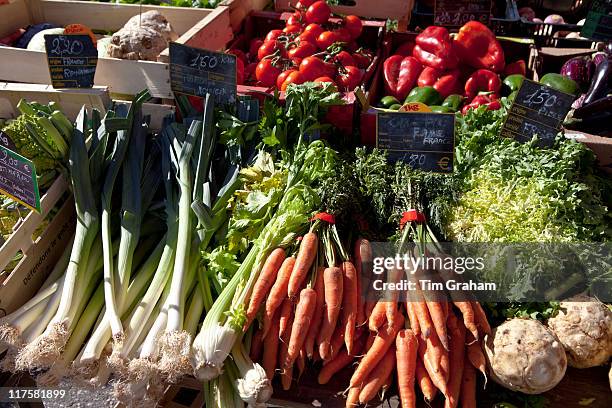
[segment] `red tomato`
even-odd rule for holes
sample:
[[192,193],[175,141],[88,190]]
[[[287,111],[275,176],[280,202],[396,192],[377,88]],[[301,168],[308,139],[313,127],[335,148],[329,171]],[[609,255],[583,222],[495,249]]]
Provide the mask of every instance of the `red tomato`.
[[303,75],[305,81],[311,81],[318,77],[325,76],[333,76],[335,73],[335,65],[327,63],[318,58],[313,56],[310,56],[303,59],[299,66],[299,70]]
[[297,85],[301,84],[305,82],[303,75],[298,71],[296,71],[289,74],[283,83],[281,87],[281,91],[285,91],[287,89],[288,85],[292,84],[292,83]]
[[352,38],[351,39],[351,34],[348,29],[344,28],[339,28],[336,30],[334,30],[338,38],[338,41],[346,43],[350,42]]
[[294,72],[299,72],[295,69],[290,69],[283,71],[277,78],[276,85],[278,89],[281,89],[283,84],[289,75]]
[[251,40],[249,47],[249,55],[251,59],[253,59],[257,58],[258,54],[258,50],[261,46],[263,44],[263,40],[262,40],[258,38],[255,38]]
[[274,86],[278,77],[281,73],[280,69],[274,65],[270,59],[265,59],[260,61],[256,69],[256,79],[264,86],[269,87]]
[[283,33],[288,34],[296,34],[301,32],[302,31],[302,27],[298,25],[288,25],[283,29]]
[[313,44],[309,42],[305,41],[301,41],[294,47],[290,49],[287,53],[289,58],[293,59],[296,58],[300,60],[304,58],[312,55],[318,51],[317,47]]
[[355,60],[351,54],[346,51],[340,51],[334,58],[334,60],[339,62],[344,66],[355,66],[356,64]]
[[313,33],[304,31],[298,37],[299,40],[302,41],[310,42],[311,43],[316,44],[316,38]]
[[328,31],[324,31],[324,32],[320,34],[317,38],[317,45],[321,50],[325,50],[330,46],[336,42],[340,41],[336,32]]
[[275,29],[270,31],[269,31],[264,40],[264,42],[271,41],[273,41],[277,39],[282,35],[283,35],[283,31],[279,29]]
[[359,45],[355,41],[351,41],[346,45],[346,49],[351,52],[354,52],[358,50],[359,49]]
[[315,39],[325,30],[319,24],[315,23],[312,23],[307,25],[304,29],[304,33],[312,33],[312,34],[315,38]]
[[246,55],[242,50],[236,49],[231,49],[227,51],[225,51],[229,54],[231,54],[236,55],[237,59],[241,60],[244,64],[248,63],[248,59]]
[[362,71],[358,67],[354,66],[345,66],[343,70],[341,70],[337,78],[338,83],[343,90],[347,91],[351,91],[360,85],[363,75]]
[[307,23],[317,23],[322,24],[327,22],[331,14],[331,9],[325,1],[316,1],[309,6],[307,10],[305,15]]
[[314,80],[313,82],[318,83],[322,83],[327,82],[331,83],[335,85],[335,81],[331,78],[327,76],[322,76],[324,77],[319,77]]
[[353,15],[345,16],[343,20],[344,26],[350,33],[352,40],[357,39],[361,35],[363,28],[363,24],[361,20],[358,16]]
[[284,48],[278,41],[274,40],[270,41],[265,41],[261,46],[258,51],[257,56],[259,60],[262,60],[266,56],[274,54],[276,51],[281,50],[281,55]]
[[316,0],[300,0],[300,1],[296,3],[295,7],[298,9],[305,9],[312,5]]
[[304,13],[300,11],[296,11],[290,16],[289,17],[286,22],[286,26],[296,25],[301,27],[304,23],[305,19]]
[[358,50],[353,55],[354,61],[355,59],[356,66],[362,69],[365,69],[369,67],[373,59],[373,57],[369,51],[362,49]]

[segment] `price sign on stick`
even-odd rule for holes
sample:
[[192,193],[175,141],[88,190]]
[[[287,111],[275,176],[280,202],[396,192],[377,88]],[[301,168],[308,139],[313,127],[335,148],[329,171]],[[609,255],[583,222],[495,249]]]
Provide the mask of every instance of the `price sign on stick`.
[[612,40],[612,0],[593,0],[591,7],[587,15],[585,23],[581,31],[581,36],[587,38],[598,40]]
[[486,25],[489,24],[491,16],[492,0],[436,0],[434,10],[434,25],[438,25],[450,27],[459,27],[470,21],[478,21]]
[[35,167],[33,163],[24,157],[0,145],[0,192],[14,199],[29,208],[40,213],[40,198]]
[[378,112],[377,117],[377,134],[376,147],[387,150],[389,159],[393,162],[401,160],[407,163],[414,168],[434,172],[453,173],[455,114],[387,112]]
[[97,49],[88,35],[45,35],[45,42],[48,64],[53,88],[93,88],[98,56]]
[[174,92],[201,97],[205,97],[207,93],[213,95],[216,105],[235,104],[237,92],[237,81],[236,76],[237,70],[236,55],[221,53],[190,47],[175,43],[170,43],[170,69],[171,87]]
[[574,101],[575,97],[552,88],[529,80],[525,80],[519,90],[511,107],[501,132],[501,136],[512,138],[521,142],[528,142],[537,134],[539,139],[538,144],[545,147],[549,147],[553,145],[556,136],[559,132],[562,124]]

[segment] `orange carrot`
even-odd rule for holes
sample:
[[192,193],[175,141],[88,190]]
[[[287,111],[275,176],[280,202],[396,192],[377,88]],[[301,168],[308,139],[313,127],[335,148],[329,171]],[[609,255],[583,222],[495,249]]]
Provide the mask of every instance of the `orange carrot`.
[[263,347],[263,364],[262,364],[267,376],[271,380],[273,377],[278,360],[279,342],[280,320],[277,318],[273,320],[271,329],[265,339]]
[[[279,337],[283,338],[286,334],[290,333],[291,328],[293,321],[293,303],[290,298],[285,298],[281,306],[279,318],[280,322],[279,333]],[[287,341],[289,340],[289,336],[287,336]]]
[[432,343],[430,338],[437,339],[437,336],[432,336],[425,341],[419,341],[419,356],[432,382],[438,390],[439,389],[443,394],[446,394],[447,387],[446,382],[445,373],[441,367],[441,359],[437,358],[438,355],[443,356],[443,350],[441,346],[435,347],[433,341]]
[[[348,354],[347,350],[343,348],[336,357],[325,363],[319,372],[318,381],[319,384],[327,384],[332,377],[334,375],[354,361],[354,356]],[[355,353],[360,353],[364,347],[366,340],[366,336],[360,335],[358,334],[354,343],[354,349]]]
[[316,293],[316,302],[312,320],[305,342],[305,349],[308,357],[313,359],[313,352],[316,338],[320,328],[324,310],[325,303],[324,294],[324,285],[323,276],[324,268],[320,266],[317,270],[317,276],[316,276],[314,289]]
[[263,337],[266,337],[271,326],[273,315],[274,317],[276,311],[281,305],[283,301],[287,296],[287,289],[290,276],[296,260],[295,257],[287,257],[284,261],[277,275],[276,280],[271,289],[266,302],[263,323]]
[[360,326],[366,322],[367,316],[365,312],[362,295],[362,280],[364,276],[372,276],[368,273],[368,269],[371,268],[372,256],[372,251],[370,243],[367,239],[361,238],[356,241],[354,249],[356,273],[357,274],[358,290],[357,319],[357,324]]
[[437,335],[441,343],[445,350],[449,351],[449,346],[447,330],[447,325],[446,318],[445,307],[442,302],[432,301],[427,301],[426,304],[434,327]]
[[270,289],[275,282],[278,272],[286,257],[285,250],[282,248],[275,248],[270,254],[266,260],[256,281],[253,288],[246,313],[246,322],[243,329],[245,332],[251,324]]
[[472,334],[468,332],[466,337],[467,345],[467,356],[472,366],[480,371],[484,377],[485,383],[485,387],[487,382],[486,365],[486,359],[482,349],[481,341],[474,341]]
[[328,358],[325,362],[328,362],[336,357],[341,350],[345,347],[345,333],[344,326],[341,325],[337,325],[331,338],[330,345],[330,350]]
[[351,387],[349,391],[347,397],[346,404],[346,408],[354,408],[359,406],[359,396],[361,389],[358,387]]
[[469,361],[465,358],[461,386],[460,394],[461,406],[463,408],[476,408],[476,370]]
[[383,400],[385,399],[385,396],[387,392],[391,387],[393,383],[393,373],[390,373],[386,380],[384,381],[382,386],[381,389],[381,395],[380,399]]
[[461,389],[461,379],[464,368],[465,352],[465,346],[466,330],[462,320],[458,319],[454,313],[449,313],[448,326],[450,333],[450,349],[449,353],[450,369],[453,374],[449,379],[445,404],[445,408],[457,408],[459,403],[459,397]]
[[386,318],[386,314],[387,302],[383,301],[384,300],[379,300],[374,307],[369,317],[368,326],[370,331],[377,332],[379,328],[383,326],[385,323]]
[[344,341],[349,354],[353,354],[353,344],[357,320],[358,299],[360,296],[358,292],[357,277],[357,273],[354,265],[349,261],[342,263],[343,277],[343,290],[342,313],[342,325],[344,328]]
[[414,302],[410,299],[406,300],[406,305],[407,315],[409,319],[411,329],[414,333],[416,336],[420,336],[421,332],[421,330],[416,312],[414,308]]
[[425,399],[428,404],[434,399],[437,392],[437,388],[434,385],[420,357],[417,359],[416,372],[416,380],[423,394]]
[[[293,370],[293,366],[288,366],[285,362],[287,361],[289,349],[289,342],[290,342],[293,319],[292,307],[289,308],[290,312],[286,318],[283,318],[282,313],[286,308],[286,304],[292,306],[292,302],[288,297],[282,306],[280,323],[279,330],[279,354],[278,359],[281,370],[281,382],[284,390],[288,390],[291,386]],[[285,320],[285,328],[283,331],[283,320]]]
[[309,328],[315,308],[316,298],[316,292],[310,288],[305,288],[300,293],[299,301],[296,308],[295,315],[292,326],[288,349],[287,359],[284,363],[288,367],[292,366],[295,361],[298,357],[301,350]]
[[392,345],[394,345],[397,332],[404,326],[404,319],[402,314],[399,314],[393,327],[386,326],[385,329],[379,331],[375,338],[373,343],[361,361],[350,380],[350,387],[361,386],[369,374],[374,368],[376,364]]
[[300,352],[296,362],[298,370],[298,379],[299,379],[305,370],[306,366],[306,354],[303,348]]
[[372,313],[378,301],[372,300],[367,300],[364,305],[364,315],[365,313],[364,320],[364,324],[368,323],[369,317]]
[[[386,316],[387,322],[392,326],[397,315],[399,313],[398,308],[398,301],[399,293],[396,289],[386,294],[387,295]],[[401,279],[404,274],[404,270],[397,268],[393,268],[388,271],[388,276],[387,278],[389,283],[398,283]]]
[[416,371],[416,364],[418,345],[418,341],[411,329],[400,330],[397,335],[396,340],[396,355],[397,365],[398,387],[402,408],[414,408],[416,405],[416,396],[414,386]]
[[263,345],[262,330],[256,330],[251,339],[251,346],[249,355],[251,359],[256,362],[260,360],[262,356]]
[[477,326],[481,329],[483,333],[490,335],[491,333],[491,328],[489,324],[485,313],[482,307],[479,302],[471,302],[474,312],[476,322]]
[[374,332],[370,332],[370,333],[368,336],[366,343],[365,351],[367,352],[372,346],[377,336],[378,335]]
[[461,312],[463,317],[463,321],[466,328],[472,334],[474,339],[478,340],[479,336],[478,335],[478,329],[476,324],[475,319],[474,311],[470,302],[464,301],[455,301],[454,304]]
[[416,314],[420,327],[422,337],[427,338],[431,336],[434,332],[432,320],[429,314],[429,311],[420,291],[415,292],[415,302],[413,302],[413,308]]
[[318,238],[316,234],[312,232],[308,232],[303,236],[298,253],[294,268],[289,279],[288,290],[288,295],[291,299],[298,295],[302,283],[304,282],[317,255],[318,247]]
[[381,389],[385,381],[393,371],[395,369],[396,357],[395,346],[392,345],[375,367],[370,373],[359,395],[359,402],[365,404],[374,398]]
[[317,340],[319,344],[319,352],[323,360],[327,360],[330,353],[330,343],[331,337],[335,329],[340,311],[343,294],[343,281],[342,270],[337,267],[329,267],[324,270],[325,302],[325,310],[319,334]]

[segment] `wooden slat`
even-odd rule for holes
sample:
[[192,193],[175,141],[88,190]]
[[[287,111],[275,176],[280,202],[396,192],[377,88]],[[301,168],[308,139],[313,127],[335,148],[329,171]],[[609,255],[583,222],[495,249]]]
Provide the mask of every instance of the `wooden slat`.
[[220,4],[230,7],[230,20],[232,29],[235,33],[240,29],[241,24],[247,16],[253,11],[260,11],[265,9],[268,5],[272,3],[272,0],[226,0]]
[[28,11],[27,5],[24,0],[13,0],[8,4],[0,5],[0,39],[15,32],[17,29],[25,27],[31,23],[30,15]]

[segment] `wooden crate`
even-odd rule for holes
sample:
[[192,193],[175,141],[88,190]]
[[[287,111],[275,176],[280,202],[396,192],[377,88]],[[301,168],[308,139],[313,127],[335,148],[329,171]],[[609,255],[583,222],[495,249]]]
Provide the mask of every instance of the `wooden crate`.
[[230,18],[231,26],[234,32],[239,31],[242,23],[249,14],[254,11],[263,11],[268,5],[272,4],[272,0],[226,0],[221,3],[222,6],[227,6],[230,11]]
[[[142,11],[158,10],[164,14],[180,37],[177,42],[191,46],[212,49],[223,48],[232,35],[229,22],[229,10],[226,6],[213,9],[197,9],[79,1],[43,0],[11,0],[10,4],[0,5],[0,38],[9,35],[19,28],[35,23],[50,22],[61,26],[73,23],[82,23],[95,30],[115,31],[121,28],[128,19]],[[172,98],[167,61],[168,54],[166,49],[159,57],[161,62],[123,60],[111,58],[99,58],[96,72],[95,85],[108,86],[112,94],[133,95],[148,87],[153,97]],[[15,48],[0,46],[0,80],[44,84],[51,84],[45,53]]]

